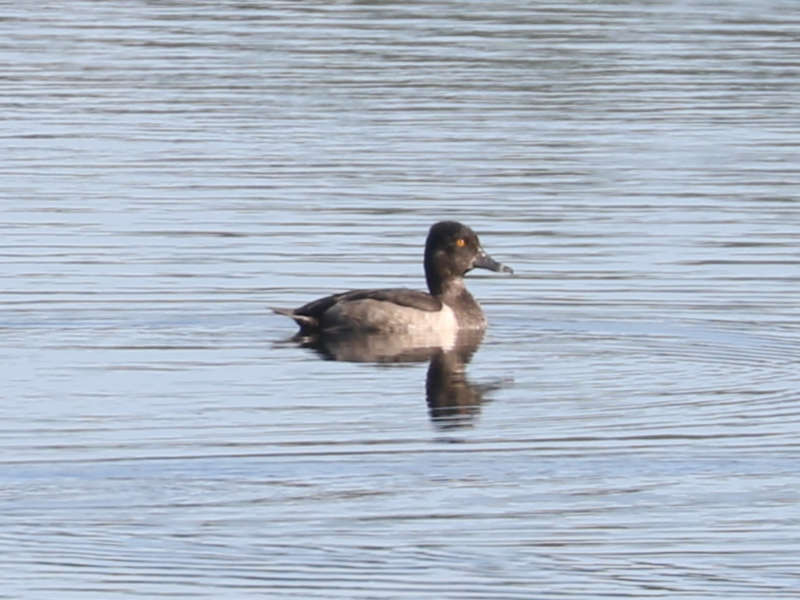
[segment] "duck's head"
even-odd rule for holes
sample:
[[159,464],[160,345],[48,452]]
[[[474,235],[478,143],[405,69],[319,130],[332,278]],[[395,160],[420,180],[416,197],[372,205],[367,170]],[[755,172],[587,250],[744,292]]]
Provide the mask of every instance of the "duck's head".
[[475,268],[482,268],[498,272],[514,273],[511,268],[496,261],[483,249],[476,233],[470,228],[458,222],[452,221],[442,221],[434,224],[429,230],[425,250],[425,268],[426,278],[430,292],[435,295],[440,294],[450,281],[461,279],[465,273]]

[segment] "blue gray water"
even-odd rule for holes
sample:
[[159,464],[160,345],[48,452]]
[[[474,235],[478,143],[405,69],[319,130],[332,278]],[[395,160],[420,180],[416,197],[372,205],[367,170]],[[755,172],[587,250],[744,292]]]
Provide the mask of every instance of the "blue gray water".
[[[158,3],[113,1],[1,6],[0,179],[0,546],[4,567],[1,598],[237,597],[302,598],[796,598],[800,587],[800,309],[797,292],[800,281],[800,11],[795,0],[666,2],[218,2]],[[293,306],[335,290],[379,286],[423,287],[421,251],[428,225],[442,218],[460,219],[478,231],[487,250],[517,274],[473,273],[468,284],[491,320],[484,340],[455,379],[462,401],[440,407],[429,398],[437,362],[334,362],[289,341],[295,326],[266,307]]]

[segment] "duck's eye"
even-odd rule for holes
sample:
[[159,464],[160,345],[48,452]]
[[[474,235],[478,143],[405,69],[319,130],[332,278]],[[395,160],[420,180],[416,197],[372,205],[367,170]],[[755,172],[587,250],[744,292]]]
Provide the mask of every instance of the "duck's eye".
[[460,247],[464,247],[466,244],[466,240],[463,238],[458,238],[455,243],[456,243],[456,246]]

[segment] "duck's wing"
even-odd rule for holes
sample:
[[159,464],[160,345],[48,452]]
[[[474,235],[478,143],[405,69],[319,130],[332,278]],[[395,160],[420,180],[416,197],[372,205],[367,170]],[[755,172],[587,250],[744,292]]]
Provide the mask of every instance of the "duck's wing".
[[293,311],[297,315],[303,315],[318,318],[335,304],[368,299],[389,302],[399,305],[425,311],[435,312],[443,308],[440,300],[425,292],[414,290],[400,288],[396,289],[354,290],[331,295],[308,303]]
[[318,328],[323,314],[336,304],[368,299],[393,303],[401,306],[408,307],[423,311],[434,312],[441,310],[442,304],[440,300],[425,292],[414,290],[399,288],[392,289],[354,290],[331,295],[310,302],[296,309],[272,308],[275,313],[287,316],[295,320],[302,330],[310,331]]
[[358,290],[338,295],[337,302],[343,302],[368,299],[389,302],[402,306],[429,312],[435,312],[442,309],[442,304],[440,300],[426,292],[402,288],[388,289]]

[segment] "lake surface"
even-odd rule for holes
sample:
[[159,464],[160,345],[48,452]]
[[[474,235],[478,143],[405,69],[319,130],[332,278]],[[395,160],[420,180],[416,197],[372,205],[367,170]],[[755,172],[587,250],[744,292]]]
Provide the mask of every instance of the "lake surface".
[[[1,115],[0,206],[0,546],[4,567],[1,598],[237,597],[302,598],[796,598],[800,587],[800,201],[800,9],[794,0],[666,2],[127,2],[111,1],[0,6]],[[447,354],[413,362],[334,362],[289,340],[296,326],[266,307],[291,307],[342,288],[424,287],[420,253],[429,224],[446,217],[470,224],[494,258],[514,267],[516,274],[471,273],[468,286],[483,305],[491,325],[472,357]]]

